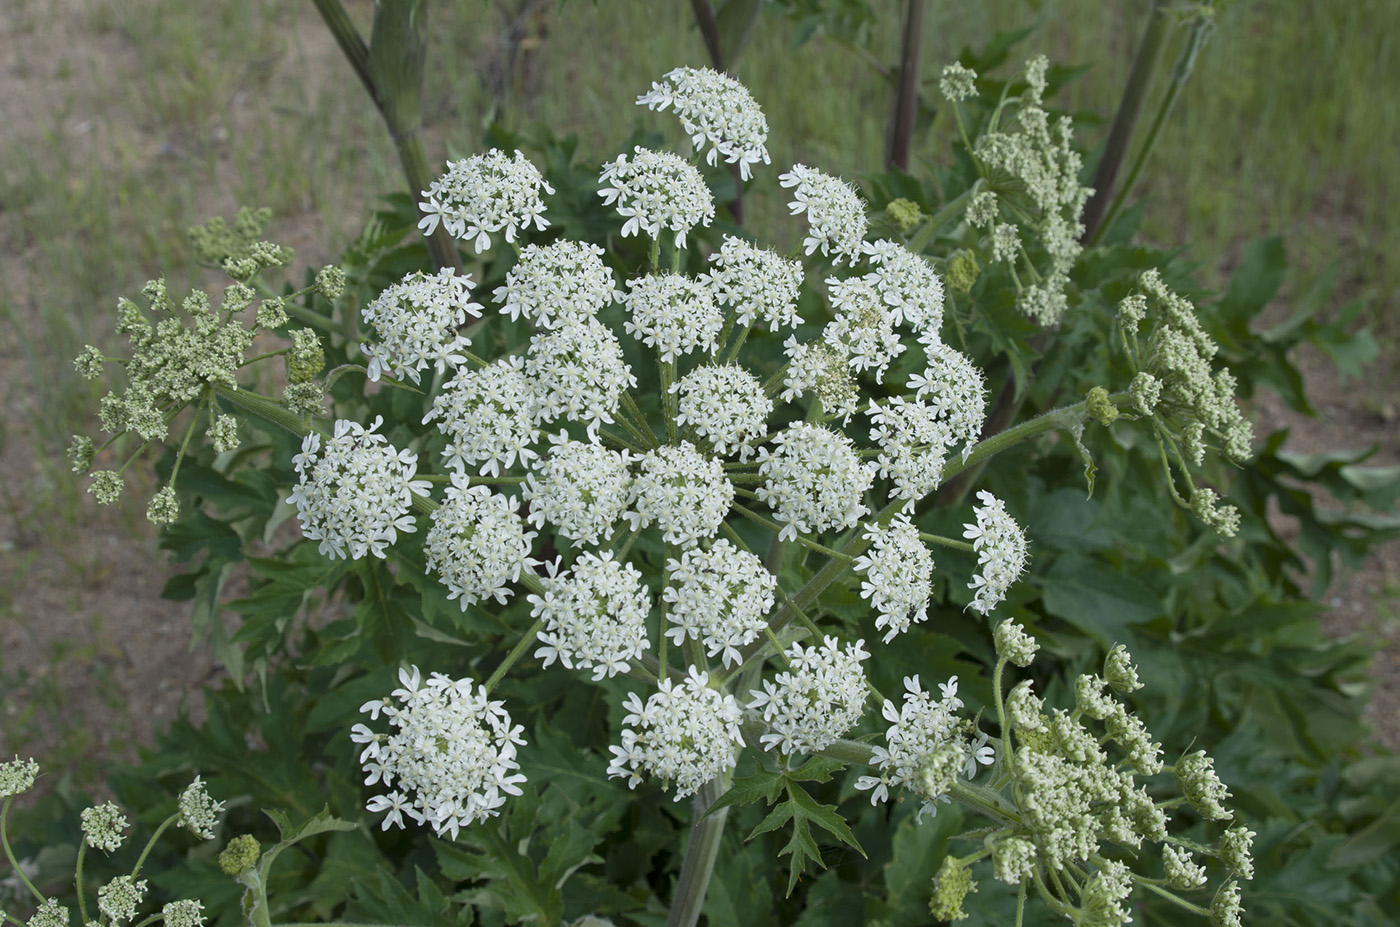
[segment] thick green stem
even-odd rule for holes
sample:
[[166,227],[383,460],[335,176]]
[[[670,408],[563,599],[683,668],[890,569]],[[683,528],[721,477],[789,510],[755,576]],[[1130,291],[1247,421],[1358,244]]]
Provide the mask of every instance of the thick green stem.
[[1214,21],[1210,14],[1199,13],[1192,23],[1186,43],[1173,69],[1172,80],[1158,108],[1146,137],[1136,156],[1127,178],[1114,198],[1112,203],[1090,242],[1095,242],[1104,229],[1108,227],[1121,211],[1142,173],[1169,115],[1181,93],[1194,67],[1195,62],[1214,28]]
[[720,846],[723,830],[729,810],[728,806],[706,817],[706,810],[729,788],[729,775],[725,774],[705,783],[695,795],[693,822],[684,860],[667,920],[667,927],[694,927],[698,920]]
[[292,412],[273,400],[259,394],[246,390],[215,386],[214,390],[218,398],[247,411],[298,436],[304,437],[314,430],[318,431],[324,436],[328,434],[326,428],[316,426],[308,427],[301,416]]
[[531,644],[535,641],[536,637],[545,624],[545,618],[540,618],[535,623],[520,639],[484,684],[486,691],[490,693],[509,670],[521,657]]
[[1092,183],[1094,192],[1086,205],[1083,216],[1085,230],[1081,239],[1085,244],[1096,241],[1105,222],[1117,175],[1126,156],[1154,76],[1159,67],[1171,29],[1170,13],[1164,0],[1154,0],[1147,27],[1140,42],[1131,73],[1126,84]]

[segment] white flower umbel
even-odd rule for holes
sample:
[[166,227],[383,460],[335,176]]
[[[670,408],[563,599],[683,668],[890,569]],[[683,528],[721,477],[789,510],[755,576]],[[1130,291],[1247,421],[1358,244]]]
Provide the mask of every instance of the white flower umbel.
[[733,502],[735,492],[718,459],[708,457],[683,440],[679,445],[664,446],[648,452],[641,458],[638,472],[632,486],[632,511],[626,514],[634,530],[656,523],[661,529],[665,543],[689,547],[718,531]]
[[759,248],[741,239],[726,235],[720,251],[710,255],[713,270],[699,278],[711,287],[716,304],[733,308],[736,314],[736,323],[741,326],[748,326],[761,319],[773,333],[784,327],[795,328],[801,321],[797,308],[797,301],[804,273],[801,263],[795,260],[787,260],[772,251]]
[[430,483],[416,479],[416,453],[395,450],[382,435],[375,433],[384,420],[379,416],[368,429],[344,418],[336,422],[333,437],[323,443],[320,434],[313,432],[304,439],[301,452],[292,459],[300,481],[286,501],[296,505],[305,537],[320,541],[319,550],[324,557],[358,559],[369,553],[383,560],[387,546],[396,542],[398,532],[413,533],[416,523],[411,513],[412,495],[428,495]]
[[16,756],[14,760],[0,763],[0,799],[7,798],[24,793],[32,787],[39,772],[39,766],[32,758],[21,760]]
[[863,202],[854,188],[840,179],[799,163],[779,178],[781,186],[794,188],[790,209],[793,215],[806,212],[809,225],[809,234],[804,240],[805,253],[811,256],[819,247],[823,255],[832,257],[833,263],[839,263],[843,258],[849,263],[854,263],[862,253],[867,224]]
[[712,69],[680,67],[667,73],[662,82],[653,82],[651,91],[639,97],[637,103],[658,111],[672,107],[697,152],[707,143],[712,146],[706,156],[707,164],[716,165],[718,155],[723,155],[727,163],[738,163],[741,177],[745,182],[751,178],[751,164],[771,163],[766,144],[768,125],[760,108],[748,90],[737,81]]
[[508,584],[518,581],[522,569],[536,565],[529,555],[535,532],[526,532],[517,511],[518,500],[493,493],[485,486],[470,486],[468,478],[460,473],[453,475],[442,505],[430,515],[432,525],[426,535],[424,547],[427,570],[436,572],[447,589],[449,600],[459,598],[462,610],[489,597],[504,605],[512,592]]
[[744,744],[740,727],[741,711],[733,696],[708,687],[708,675],[691,665],[687,679],[677,684],[666,678],[644,704],[636,692],[629,693],[623,707],[629,712],[625,717],[620,746],[609,747],[614,756],[608,770],[609,777],[627,777],[629,788],[635,788],[643,779],[642,772],[661,779],[666,788],[675,783],[675,802],[694,793],[703,785],[734,766],[738,749]]
[[596,316],[599,310],[619,299],[612,272],[602,261],[603,249],[596,245],[564,239],[547,246],[529,245],[522,251],[516,264],[507,274],[505,284],[495,290],[493,295],[503,313],[515,320],[523,316],[538,327],[553,327],[558,320]]
[[[887,699],[883,706],[883,717],[892,724],[886,731],[886,746],[873,748],[873,762],[880,771],[880,776],[861,776],[855,785],[858,790],[871,790],[871,803],[888,801],[890,787],[915,787],[919,785],[920,771],[926,759],[945,744],[958,744],[960,755],[965,752],[963,725],[955,715],[964,705],[957,695],[957,677],[939,686],[942,699],[935,699],[921,688],[919,676],[904,678],[905,691],[902,708]],[[920,795],[924,800],[918,816],[936,813],[936,800],[949,801],[945,796]]]
[[905,515],[897,515],[885,529],[877,525],[869,525],[864,536],[872,542],[869,551],[857,558],[853,565],[854,570],[865,574],[860,593],[879,613],[875,623],[876,628],[887,630],[883,642],[888,643],[914,623],[926,621],[934,563],[931,555],[920,539],[918,530]]
[[965,524],[964,537],[971,540],[979,558],[979,573],[974,575],[969,587],[976,593],[971,608],[987,616],[1004,599],[1009,588],[1024,571],[1027,563],[1027,542],[1023,531],[1007,512],[1004,504],[984,489],[976,494],[982,505],[974,508],[976,524]]
[[217,824],[219,815],[224,809],[224,802],[212,800],[208,794],[200,776],[196,776],[192,782],[180,795],[177,803],[180,816],[178,823],[199,838],[207,840],[214,838],[213,828]]
[[565,433],[550,436],[552,448],[527,476],[521,493],[531,506],[530,522],[539,529],[550,523],[562,536],[586,545],[597,545],[612,537],[614,523],[621,518],[630,501],[632,478],[628,466],[630,458],[626,451],[614,451],[601,446],[571,440]]
[[600,423],[613,423],[612,413],[617,410],[623,390],[638,385],[630,367],[624,360],[621,344],[611,330],[592,318],[563,322],[550,331],[536,333],[526,357],[525,372],[536,384],[538,404],[536,414],[541,422],[553,422],[561,418],[586,424],[590,438],[596,440]]
[[503,470],[513,467],[518,459],[524,466],[537,456],[531,446],[539,440],[540,432],[537,422],[537,386],[525,373],[524,359],[518,356],[503,357],[484,368],[461,368],[434,399],[432,407],[424,417],[423,424],[436,420],[439,431],[450,439],[443,453],[444,463],[462,473],[475,467],[481,475],[499,476]]
[[665,633],[679,646],[687,636],[702,641],[710,657],[722,654],[725,668],[742,660],[740,649],[758,639],[767,625],[766,616],[775,603],[776,577],[765,568],[760,558],[721,538],[707,550],[695,548],[685,551],[679,560],[668,560],[669,582],[661,596],[669,606],[667,616],[672,625]]
[[907,250],[903,245],[887,240],[881,240],[865,246],[870,260],[878,268],[866,277],[889,307],[896,325],[906,324],[920,334],[937,333],[941,327],[945,296],[943,282],[926,259]]
[[832,416],[842,418],[844,425],[855,411],[859,395],[857,385],[843,354],[823,342],[799,343],[794,334],[783,343],[788,360],[787,372],[784,379],[783,401],[790,402],[811,392],[822,404],[823,411]]
[[124,841],[122,832],[127,826],[127,820],[120,812],[118,806],[111,802],[84,809],[81,815],[81,825],[85,840],[88,846],[110,853],[118,849]]
[[568,571],[556,575],[557,563],[549,564],[550,575],[543,579],[543,595],[529,595],[533,618],[543,618],[547,625],[537,638],[544,645],[535,652],[546,668],[557,659],[566,668],[592,669],[594,681],[626,671],[629,660],[639,657],[649,647],[645,623],[652,602],[641,582],[641,574],[632,565],[617,562],[610,551],[600,555],[585,551]]
[[836,351],[846,356],[848,364],[856,371],[874,370],[877,382],[882,381],[883,374],[891,361],[905,350],[905,346],[894,330],[895,318],[890,306],[866,277],[843,279],[827,278],[828,295],[837,316],[823,329],[823,340]]
[[714,217],[713,196],[698,170],[675,154],[653,151],[636,146],[632,160],[624,152],[603,167],[599,182],[606,185],[598,192],[606,205],[615,205],[617,213],[627,219],[622,230],[623,238],[644,233],[654,240],[658,239],[663,228],[675,233],[677,247],[685,247],[685,235],[696,225],[709,225]]
[[386,370],[397,378],[420,383],[420,371],[432,364],[440,374],[449,365],[456,366],[465,362],[464,352],[471,344],[470,338],[457,331],[468,319],[481,316],[481,307],[471,300],[472,279],[448,267],[435,275],[413,272],[386,289],[362,310],[363,320],[375,330],[377,341],[361,345],[362,352],[369,358],[366,376],[373,382]]
[[388,810],[381,828],[405,827],[403,815],[433,828],[437,836],[455,839],[460,829],[498,815],[507,795],[520,795],[525,776],[517,772],[517,746],[525,744],[521,726],[514,726],[501,700],[491,701],[484,685],[474,688],[472,679],[454,680],[437,672],[421,685],[418,667],[398,671],[401,685],[390,697],[366,703],[361,709],[376,720],[383,711],[392,729],[390,734],[376,733],[363,723],[354,725],[350,740],[365,745],[360,757],[370,787],[381,781],[386,794],[372,796],[366,807],[372,813]]
[[772,508],[776,518],[784,525],[779,535],[782,540],[793,540],[800,534],[816,534],[833,528],[842,529],[853,527],[869,510],[862,500],[873,481],[873,473],[862,464],[850,439],[820,426],[800,422],[791,426],[772,440],[776,450],[770,453],[766,446],[759,451],[760,474],[766,479],[755,495]]
[[685,427],[711,446],[715,454],[723,456],[737,454],[742,462],[754,454],[753,442],[767,433],[765,423],[774,406],[756,378],[742,367],[706,365],[695,369],[672,387],[672,391],[679,394],[676,425]]
[[456,162],[447,161],[447,172],[431,184],[419,206],[425,214],[417,226],[431,236],[440,220],[451,236],[470,243],[477,254],[491,248],[491,234],[504,230],[506,242],[514,242],[518,232],[527,231],[532,222],[539,231],[549,226],[540,192],[554,193],[537,168],[517,149],[513,159],[497,149]]
[[713,354],[717,347],[716,339],[723,325],[723,313],[705,282],[674,274],[656,274],[627,281],[629,291],[623,299],[630,317],[624,323],[624,329],[649,347],[655,347],[664,361],[673,361],[680,355],[699,350],[706,354]]
[[940,416],[936,409],[917,400],[891,397],[884,406],[872,401],[867,412],[872,423],[871,434],[881,451],[873,466],[881,477],[893,480],[895,487],[891,496],[905,500],[903,510],[910,513],[920,499],[938,487],[941,481],[948,446],[954,441],[948,425]]
[[111,879],[98,889],[98,910],[115,925],[134,919],[144,897],[147,886],[146,880],[135,880],[129,875],[123,875]]
[[924,373],[910,375],[906,387],[915,390],[915,399],[924,401],[946,420],[954,444],[962,442],[964,460],[980,438],[985,419],[986,401],[985,377],[967,356],[938,340],[934,337],[921,338],[925,349],[927,366]]
[[836,637],[826,636],[822,646],[806,648],[796,642],[786,653],[788,667],[771,681],[763,680],[763,690],[751,690],[752,699],[746,707],[752,711],[760,711],[769,731],[759,738],[766,749],[776,749],[785,756],[820,751],[831,745],[859,721],[869,689],[861,662],[871,655],[863,649],[864,639],[848,645],[841,651]]

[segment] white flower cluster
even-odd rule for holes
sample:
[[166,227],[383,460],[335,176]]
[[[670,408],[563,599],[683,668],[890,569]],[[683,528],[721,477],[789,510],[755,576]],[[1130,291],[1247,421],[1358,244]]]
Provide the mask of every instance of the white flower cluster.
[[224,802],[213,800],[209,795],[199,775],[192,782],[180,795],[177,804],[180,817],[178,823],[197,837],[207,840],[214,838],[213,828],[218,823],[218,816],[224,809]]
[[399,532],[412,533],[416,526],[411,510],[413,494],[427,496],[430,485],[427,481],[415,480],[417,457],[413,452],[395,450],[383,435],[375,433],[384,420],[379,416],[368,429],[350,420],[337,420],[333,435],[322,448],[322,437],[314,431],[303,440],[302,452],[292,459],[300,480],[286,501],[296,505],[305,537],[320,541],[319,550],[324,557],[358,559],[369,553],[383,560],[386,546],[395,543]]
[[791,214],[807,213],[810,234],[804,239],[805,254],[811,255],[819,248],[824,256],[832,256],[833,263],[839,263],[843,257],[849,263],[854,263],[863,252],[867,221],[863,202],[852,186],[837,178],[798,162],[789,172],[779,176],[781,186],[795,188],[790,206]]
[[936,337],[941,327],[945,297],[943,282],[926,259],[911,252],[898,242],[880,240],[865,246],[870,259],[877,269],[865,276],[889,307],[895,324],[907,324],[922,337]]
[[980,437],[985,420],[986,396],[985,377],[966,355],[941,342],[924,340],[927,367],[924,374],[912,374],[907,382],[908,388],[915,390],[915,398],[928,403],[947,422],[953,443],[960,441],[964,444],[964,461]]
[[685,247],[685,236],[696,224],[709,226],[714,216],[713,196],[699,171],[675,154],[650,150],[637,146],[631,161],[624,152],[603,167],[599,182],[609,185],[598,192],[606,205],[616,205],[617,213],[627,219],[621,235],[627,237],[644,233],[656,241],[664,227],[675,233],[677,247]]
[[627,451],[613,451],[601,446],[570,440],[565,433],[549,436],[553,448],[527,475],[522,494],[531,504],[530,520],[538,529],[549,523],[561,535],[586,545],[596,545],[612,536],[614,523],[622,517],[630,501],[632,479],[629,469],[630,458]]
[[715,268],[701,278],[710,286],[716,303],[733,309],[736,313],[735,324],[746,327],[761,319],[773,333],[784,327],[795,328],[801,321],[797,311],[797,301],[804,273],[801,263],[795,260],[787,260],[772,251],[759,248],[741,239],[726,234],[720,251],[709,256]]
[[472,284],[471,278],[447,267],[434,276],[415,271],[385,290],[361,310],[364,321],[375,329],[376,342],[361,345],[362,352],[369,358],[367,376],[373,382],[386,370],[399,379],[407,378],[416,384],[420,382],[420,372],[432,363],[440,374],[449,364],[455,366],[465,362],[464,351],[471,345],[470,338],[456,330],[466,324],[468,316],[480,317],[481,307],[470,300]]
[[765,422],[773,408],[773,403],[755,377],[742,367],[707,365],[695,368],[671,388],[679,394],[676,426],[686,426],[712,447],[715,454],[723,456],[737,454],[743,462],[755,453],[752,443],[766,434]]
[[974,508],[977,524],[965,524],[964,537],[971,540],[978,555],[980,574],[975,574],[969,586],[976,593],[970,607],[986,616],[1004,599],[1009,588],[1024,571],[1027,564],[1027,543],[1023,531],[1007,512],[1004,504],[984,489],[976,494],[982,505]]
[[626,671],[628,662],[649,648],[645,622],[652,603],[635,567],[614,560],[612,553],[584,552],[569,571],[556,575],[557,563],[548,564],[550,575],[543,579],[543,595],[530,595],[531,617],[547,622],[537,638],[544,645],[535,652],[546,668],[557,659],[566,668],[592,669],[595,681]]
[[479,464],[479,474],[494,476],[513,466],[518,458],[523,465],[537,456],[531,446],[538,441],[536,386],[524,372],[524,360],[517,355],[497,360],[485,368],[462,368],[434,399],[432,407],[423,419],[424,425],[437,419],[438,429],[450,439],[443,453],[444,463],[462,473]]
[[[963,724],[956,716],[964,705],[957,695],[957,676],[939,686],[942,699],[935,699],[922,689],[918,675],[904,678],[905,693],[903,706],[898,707],[888,699],[883,704],[882,715],[891,725],[886,732],[886,746],[873,748],[873,763],[881,771],[879,776],[861,776],[856,783],[857,790],[871,790],[871,804],[888,801],[890,787],[917,787],[920,783],[920,774],[925,761],[947,743],[956,745],[965,752]],[[949,801],[945,796],[925,795],[918,817],[936,814],[936,800]]]
[[658,112],[672,107],[697,151],[707,142],[712,146],[706,157],[707,163],[713,166],[722,153],[727,163],[738,163],[742,180],[751,179],[751,164],[771,163],[766,144],[768,125],[761,110],[747,88],[733,79],[712,69],[679,67],[666,74],[662,82],[653,82],[651,91],[639,97],[636,102]]
[[739,648],[756,641],[767,625],[767,615],[773,606],[777,580],[756,555],[736,547],[723,538],[705,550],[697,547],[685,551],[679,560],[669,559],[666,565],[670,579],[661,597],[669,606],[667,617],[674,626],[664,632],[679,646],[687,636],[702,641],[710,658],[722,654],[725,668],[742,660]]
[[780,535],[781,540],[794,540],[798,534],[815,534],[834,528],[850,528],[869,511],[862,499],[873,482],[873,473],[860,460],[849,438],[817,425],[799,421],[772,439],[776,450],[770,453],[767,446],[759,449],[760,475],[766,480],[756,493],[759,499],[773,508],[775,516],[783,525]]
[[866,277],[854,277],[843,280],[833,277],[826,280],[829,298],[835,311],[835,317],[824,329],[822,339],[836,351],[847,358],[847,363],[856,371],[874,370],[876,381],[880,382],[891,361],[905,350],[905,346],[894,330],[895,315],[883,296]]
[[620,298],[615,285],[612,272],[602,261],[603,249],[592,244],[562,239],[547,246],[529,245],[522,251],[516,264],[507,274],[505,284],[493,292],[501,312],[515,320],[523,316],[538,327],[551,328],[559,321],[595,317],[600,310]]
[[432,526],[426,535],[424,547],[427,570],[437,572],[448,591],[448,600],[459,599],[464,612],[469,605],[490,598],[503,605],[512,593],[509,584],[518,581],[522,569],[535,566],[537,562],[529,557],[535,532],[526,532],[517,511],[518,501],[493,493],[485,486],[470,486],[467,477],[454,473],[443,504],[431,514]]
[[532,223],[538,231],[548,227],[540,192],[554,193],[537,168],[517,149],[513,159],[497,148],[486,153],[448,164],[446,173],[431,184],[419,206],[425,214],[417,226],[431,236],[440,222],[454,238],[470,242],[478,255],[491,247],[491,234],[504,230],[506,242],[514,242],[517,232],[527,230]]
[[124,841],[123,831],[127,826],[127,821],[116,804],[109,802],[82,810],[81,825],[85,840],[88,846],[110,853],[118,849]]
[[536,414],[540,422],[552,422],[562,418],[587,423],[590,438],[596,439],[600,423],[613,423],[612,413],[616,411],[623,391],[638,384],[624,358],[620,342],[609,328],[592,318],[564,323],[546,332],[537,333],[531,342],[525,363],[525,372],[536,385]]
[[895,396],[884,405],[871,401],[868,414],[872,424],[871,435],[881,449],[874,466],[880,477],[892,479],[895,485],[892,496],[905,500],[904,511],[910,512],[921,499],[940,485],[948,447],[954,440],[948,425],[937,409],[917,400],[909,400]]
[[633,510],[626,514],[634,530],[656,523],[661,528],[665,542],[689,547],[717,532],[733,502],[735,491],[718,460],[704,455],[688,442],[683,441],[678,445],[661,446],[640,458],[639,469],[631,488]]
[[663,360],[673,363],[679,355],[692,353],[698,349],[707,354],[713,354],[717,347],[716,339],[723,325],[723,311],[715,302],[710,288],[702,281],[675,274],[655,274],[627,281],[629,291],[624,299],[630,317],[624,324],[625,331],[657,350]]
[[744,744],[740,727],[741,711],[733,696],[708,687],[708,675],[691,665],[687,678],[679,684],[665,678],[644,704],[636,692],[630,692],[623,706],[629,713],[625,716],[620,745],[609,747],[614,756],[608,770],[609,777],[627,777],[630,789],[642,782],[644,772],[676,786],[675,802],[694,793],[702,786],[736,764],[737,749]]
[[861,662],[871,655],[863,649],[864,640],[848,643],[843,652],[836,637],[826,636],[821,647],[806,648],[796,642],[785,653],[788,666],[771,681],[763,680],[763,690],[751,690],[752,699],[746,707],[752,711],[760,711],[769,731],[759,738],[766,749],[777,748],[784,756],[821,751],[831,745],[859,721],[869,689]]
[[368,786],[381,781],[388,794],[373,796],[366,805],[369,812],[389,811],[382,824],[384,831],[396,823],[402,829],[405,814],[419,824],[430,824],[437,835],[456,838],[459,829],[498,815],[506,794],[520,795],[525,776],[517,772],[516,747],[524,744],[521,726],[514,726],[501,701],[491,701],[485,686],[474,687],[471,679],[455,680],[436,672],[422,685],[417,666],[399,671],[401,686],[390,697],[366,703],[360,709],[376,721],[382,711],[395,731],[385,736],[360,723],[352,729],[351,741],[366,745],[360,755]]
[[134,919],[143,900],[147,887],[146,880],[136,880],[130,875],[123,875],[112,878],[98,889],[98,907],[100,912],[115,925]]
[[843,425],[854,414],[859,397],[857,385],[842,354],[824,342],[799,343],[794,335],[783,342],[788,365],[784,380],[783,401],[789,402],[801,397],[810,391],[819,399],[826,414],[843,419]]
[[926,620],[934,563],[931,555],[920,539],[918,530],[905,515],[898,515],[885,527],[869,525],[864,536],[872,542],[870,549],[854,561],[853,569],[866,575],[861,587],[861,593],[880,614],[875,623],[877,629],[887,629],[883,643],[889,643],[912,624]]

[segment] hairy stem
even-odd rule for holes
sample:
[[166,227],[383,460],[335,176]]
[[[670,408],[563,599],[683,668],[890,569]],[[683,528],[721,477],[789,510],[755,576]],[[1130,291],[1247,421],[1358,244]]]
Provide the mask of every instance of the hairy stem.
[[693,822],[684,860],[667,921],[667,927],[693,927],[698,921],[719,848],[729,808],[725,807],[711,816],[704,814],[718,797],[728,790],[730,776],[726,773],[704,784],[695,795]]

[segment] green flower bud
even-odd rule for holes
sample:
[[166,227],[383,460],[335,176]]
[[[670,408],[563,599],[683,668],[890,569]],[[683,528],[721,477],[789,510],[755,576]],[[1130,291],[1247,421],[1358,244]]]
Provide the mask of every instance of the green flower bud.
[[975,71],[964,66],[960,63],[955,62],[944,67],[939,81],[940,93],[950,102],[957,102],[976,97],[977,92],[975,83],[978,75]]
[[968,893],[976,891],[977,883],[973,880],[969,869],[963,865],[962,861],[951,856],[945,856],[941,866],[933,881],[933,894],[929,906],[930,912],[936,919],[944,921],[953,921],[965,919],[969,916],[962,908],[962,904]]
[[996,841],[993,845],[992,852],[995,879],[1010,884],[1019,884],[1034,873],[1038,855],[1034,842],[1021,836],[1009,836]]
[[1131,655],[1123,644],[1115,644],[1110,650],[1104,661],[1104,679],[1111,688],[1119,692],[1132,692],[1144,687],[1131,660]]
[[1088,392],[1086,399],[1086,411],[1088,415],[1100,424],[1106,427],[1112,424],[1120,415],[1119,411],[1110,399],[1108,391],[1103,386],[1095,386]]
[[246,834],[231,839],[219,856],[219,866],[225,874],[236,877],[253,868],[257,863],[260,856],[260,845],[255,837]]
[[338,267],[329,265],[322,268],[317,274],[315,280],[315,287],[317,292],[330,302],[334,303],[343,293],[346,282],[345,273]]
[[73,473],[83,473],[90,469],[95,455],[95,449],[92,439],[86,436],[74,435],[71,443],[67,451],[67,457]]
[[223,452],[235,450],[239,446],[238,423],[232,415],[221,414],[209,425],[207,433],[216,451]]
[[1178,787],[1189,803],[1208,820],[1229,820],[1233,815],[1221,803],[1231,795],[1213,770],[1213,761],[1203,750],[1183,757],[1176,763],[1174,773]]
[[1238,877],[1248,880],[1252,879],[1254,871],[1251,853],[1253,839],[1256,833],[1248,830],[1245,826],[1237,824],[1226,831],[1222,836],[1219,851],[1219,858]]
[[946,270],[945,279],[950,290],[961,295],[969,292],[978,279],[980,272],[980,267],[974,254],[970,250],[963,249],[956,252],[949,258]]
[[274,330],[288,323],[288,316],[285,310],[285,301],[279,297],[263,299],[258,308],[255,317],[255,326],[260,329]]
[[1184,891],[1197,888],[1205,883],[1207,879],[1204,866],[1194,863],[1190,850],[1168,844],[1164,848],[1164,866],[1165,876],[1173,888]]
[[318,382],[290,383],[284,391],[284,399],[289,410],[300,414],[315,415],[320,413],[324,394],[321,386]]
[[123,488],[124,482],[122,475],[115,471],[97,471],[92,474],[92,479],[87,490],[94,495],[99,504],[106,505],[115,503],[119,498]]
[[1241,920],[1242,909],[1239,889],[1236,882],[1232,881],[1221,886],[1211,905],[1212,923],[1218,927],[1242,927]]
[[118,849],[124,841],[122,831],[127,825],[127,820],[120,812],[118,806],[111,802],[84,809],[81,814],[81,827],[88,846],[110,853]]
[[173,488],[169,485],[160,489],[151,500],[148,506],[147,516],[150,521],[157,525],[167,525],[173,523],[179,516],[179,504]]
[[885,209],[885,218],[901,234],[906,234],[923,220],[924,215],[916,203],[904,198],[898,198],[888,203]]
[[102,352],[94,346],[88,344],[74,360],[74,365],[79,375],[86,379],[93,380],[98,378],[102,375],[104,358]]
[[0,798],[7,798],[26,792],[32,787],[39,772],[38,764],[32,759],[20,760],[17,756],[14,760],[0,764]]
[[997,626],[994,632],[994,641],[998,656],[1018,666],[1025,667],[1031,664],[1040,645],[1024,629],[1020,624],[1008,618]]
[[933,801],[951,791],[964,764],[965,756],[962,744],[952,741],[947,741],[935,748],[924,760],[919,771],[919,791],[926,800]]
[[1130,385],[1129,390],[1134,405],[1143,415],[1150,415],[1160,400],[1162,388],[1161,382],[1150,373],[1142,372],[1135,376]]
[[291,332],[293,345],[286,357],[286,367],[289,381],[294,384],[306,383],[319,374],[324,367],[324,353],[316,333],[309,329],[302,329]]

